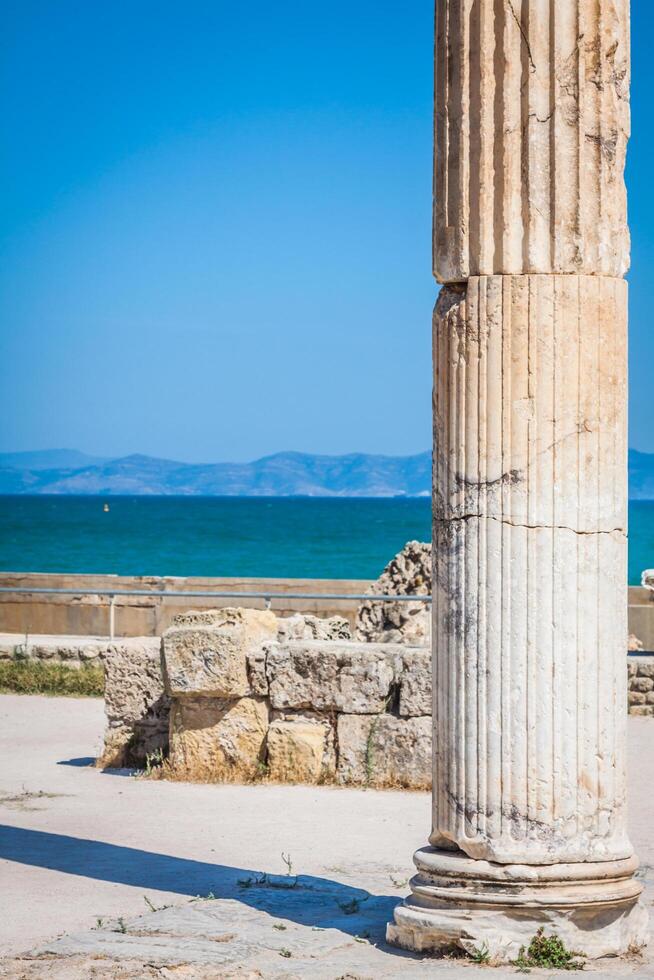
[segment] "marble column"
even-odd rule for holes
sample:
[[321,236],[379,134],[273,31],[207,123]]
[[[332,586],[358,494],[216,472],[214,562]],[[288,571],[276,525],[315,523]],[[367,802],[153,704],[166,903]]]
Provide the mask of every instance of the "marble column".
[[388,926],[388,941],[412,950],[485,947],[496,960],[512,960],[541,926],[589,957],[618,954],[645,944],[647,926],[625,814],[626,642],[626,359],[628,236],[623,171],[629,127],[629,0],[436,0],[436,57],[434,271],[442,286],[434,316],[433,630],[434,716],[433,828],[428,845],[416,852],[411,892]]

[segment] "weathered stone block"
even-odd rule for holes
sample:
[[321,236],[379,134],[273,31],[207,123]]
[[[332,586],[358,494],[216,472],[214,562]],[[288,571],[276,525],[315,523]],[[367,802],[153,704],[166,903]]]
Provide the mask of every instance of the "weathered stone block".
[[176,699],[172,702],[170,720],[170,766],[174,773],[186,778],[219,781],[235,781],[251,779],[257,774],[262,763],[269,716],[265,701],[249,697],[238,699],[218,699],[201,697]]
[[107,723],[104,748],[98,764],[107,767],[143,764],[147,755],[167,748],[170,701],[164,691],[158,638],[145,638],[141,641],[127,640],[107,644],[101,654],[105,672],[105,693],[104,700]]
[[266,696],[268,693],[268,680],[266,674],[266,652],[262,645],[248,653],[246,659],[246,665],[250,691],[253,695],[260,696]]
[[356,715],[341,715],[338,719],[338,780],[346,784],[385,786],[400,786],[413,789],[428,788],[431,784],[431,753],[432,737],[430,717],[412,718],[400,718],[386,713],[375,717]]
[[341,616],[334,616],[327,618],[322,618],[309,614],[297,614],[290,617],[278,619],[278,637],[279,642],[303,640],[348,640],[352,638],[348,621]]
[[629,705],[635,705],[644,704],[646,701],[646,697],[645,693],[634,690],[631,690],[628,695]]
[[629,710],[629,715],[640,716],[650,716],[654,715],[654,705],[630,705]]
[[402,642],[413,645],[430,645],[430,607],[428,602],[411,601],[386,602],[374,600],[374,595],[429,595],[431,591],[431,544],[410,540],[404,547],[388,564],[370,590],[371,598],[362,602],[357,611],[355,630],[356,639],[368,642]]
[[271,778],[281,782],[293,782],[316,783],[333,774],[335,769],[334,760],[333,737],[329,723],[304,718],[288,719],[275,719],[268,728],[267,745],[268,771]]
[[363,643],[306,641],[267,645],[266,652],[271,707],[278,709],[313,709],[319,711],[336,711],[357,714],[373,714],[383,711],[389,698],[394,677],[394,663],[404,648],[392,645],[375,645]]
[[401,671],[399,675],[400,687],[399,714],[403,716],[431,716],[432,710],[432,677],[431,654],[430,648],[411,650],[403,654],[401,662]]
[[164,633],[162,647],[167,692],[172,696],[201,696],[227,698],[242,697],[252,693],[247,666],[247,655],[256,650],[264,639],[274,638],[277,633],[277,619],[271,611],[227,608],[213,611],[189,613],[176,617],[172,626]]
[[630,686],[633,691],[646,692],[651,691],[654,687],[654,681],[651,677],[637,676],[631,680]]

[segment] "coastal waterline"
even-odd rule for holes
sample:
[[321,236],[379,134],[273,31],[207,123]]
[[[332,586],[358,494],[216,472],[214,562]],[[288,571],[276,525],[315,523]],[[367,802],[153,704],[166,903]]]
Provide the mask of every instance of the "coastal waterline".
[[[376,578],[386,563],[410,539],[430,539],[430,498],[269,498],[6,496],[0,497],[0,571],[90,573],[137,575],[282,577],[297,578]],[[654,566],[654,501],[631,501],[629,508],[629,584],[638,585],[643,568]]]

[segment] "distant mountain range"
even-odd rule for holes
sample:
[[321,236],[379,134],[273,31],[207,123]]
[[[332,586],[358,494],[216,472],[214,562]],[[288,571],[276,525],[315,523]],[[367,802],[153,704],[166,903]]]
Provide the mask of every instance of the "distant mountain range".
[[414,497],[429,496],[431,457],[429,452],[407,457],[355,454],[333,457],[290,452],[273,455],[248,463],[191,464],[139,455],[107,460],[83,455],[73,450],[54,450],[45,452],[0,454],[0,494],[170,495],[237,496]]
[[[431,454],[427,452],[405,457],[359,454],[324,456],[291,452],[280,453],[247,463],[190,464],[140,455],[132,455],[115,459],[88,456],[75,450],[50,450],[40,452],[0,453],[0,494],[159,495],[363,497],[428,497],[431,484]],[[629,486],[631,499],[654,499],[654,454],[629,450]]]

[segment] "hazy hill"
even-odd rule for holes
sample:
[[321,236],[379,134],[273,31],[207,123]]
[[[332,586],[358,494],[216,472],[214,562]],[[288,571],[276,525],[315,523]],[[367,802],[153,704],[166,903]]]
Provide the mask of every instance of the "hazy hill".
[[87,455],[77,450],[65,449],[52,449],[54,450],[31,451],[8,453],[0,453],[0,467],[23,470],[72,469],[93,465],[97,465],[106,462],[108,458]]
[[334,457],[297,453],[280,453],[249,463],[189,464],[139,455],[135,455],[90,465],[43,468],[17,466],[14,461],[19,454],[11,454],[11,465],[0,453],[0,493],[57,494],[137,494],[235,496],[427,496],[430,490],[430,452],[408,457],[397,457],[357,454]]
[[[191,464],[139,455],[110,460],[86,456],[73,450],[54,450],[45,452],[0,454],[0,493],[4,494],[165,495],[246,496],[318,496],[367,497],[428,496],[430,492],[430,453],[399,457],[364,454],[325,456],[288,452],[268,456],[250,463]],[[629,485],[631,499],[654,499],[654,455],[631,450],[629,454]]]

